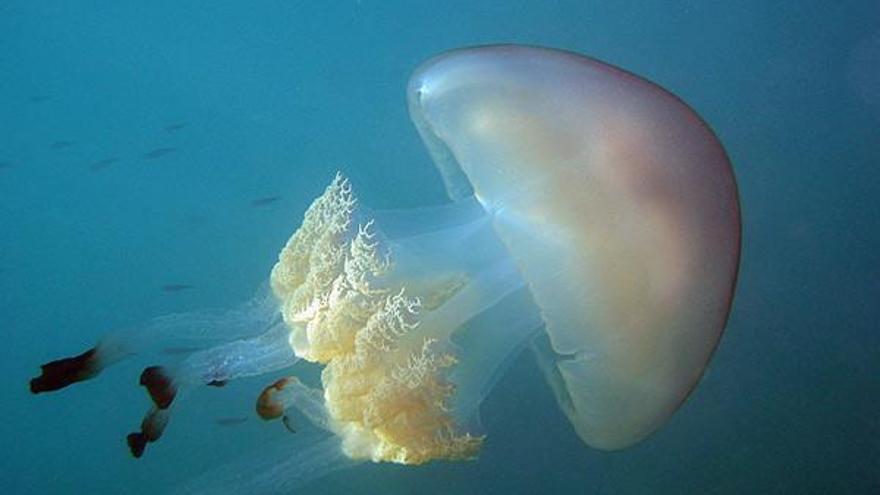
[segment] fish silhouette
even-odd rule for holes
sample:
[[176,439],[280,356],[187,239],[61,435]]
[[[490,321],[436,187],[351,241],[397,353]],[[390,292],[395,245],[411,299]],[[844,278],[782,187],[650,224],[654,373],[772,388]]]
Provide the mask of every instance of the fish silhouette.
[[161,352],[167,355],[182,355],[191,354],[202,349],[203,348],[198,347],[176,346],[171,346],[163,348]]
[[169,124],[164,127],[164,130],[168,132],[174,132],[180,130],[184,128],[188,125],[186,122],[179,122],[175,123]]
[[180,291],[189,290],[194,288],[194,286],[186,284],[167,284],[162,286],[162,290],[169,293],[180,292]]
[[250,202],[251,206],[257,207],[266,206],[271,204],[281,199],[281,196],[270,196],[266,197],[263,197],[255,199]]
[[54,142],[50,145],[50,149],[55,150],[59,150],[63,149],[68,148],[74,145],[75,143],[71,141],[59,140]]
[[110,157],[91,163],[88,167],[93,171],[97,171],[106,168],[112,164],[117,162],[119,160],[118,157]]
[[234,426],[242,424],[248,421],[248,417],[222,417],[215,419],[215,423],[220,426],[228,427],[229,426]]
[[157,159],[177,151],[177,148],[169,147],[164,147],[160,148],[156,148],[144,154],[144,158],[149,159]]

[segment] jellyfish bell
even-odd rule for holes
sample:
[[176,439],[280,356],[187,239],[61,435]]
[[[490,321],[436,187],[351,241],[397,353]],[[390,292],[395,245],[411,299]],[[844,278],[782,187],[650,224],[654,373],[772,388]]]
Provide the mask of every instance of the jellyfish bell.
[[453,201],[472,194],[483,206],[541,310],[549,343],[535,346],[558,401],[580,437],[590,446],[617,450],[639,441],[664,424],[696,385],[721,335],[730,308],[739,260],[740,222],[736,185],[728,158],[714,133],[686,103],[658,86],[612,66],[570,52],[519,46],[491,46],[454,51],[428,61],[412,76],[408,91],[410,114],[437,165]]

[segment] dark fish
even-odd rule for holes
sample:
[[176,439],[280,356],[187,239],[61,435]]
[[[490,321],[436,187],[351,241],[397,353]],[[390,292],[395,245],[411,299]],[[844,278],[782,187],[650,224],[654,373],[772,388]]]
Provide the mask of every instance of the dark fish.
[[194,286],[185,284],[167,284],[162,286],[162,290],[166,292],[171,293],[192,289],[194,288]]
[[161,148],[157,148],[150,151],[144,154],[144,158],[149,159],[156,159],[175,152],[178,148],[168,147]]
[[215,419],[215,423],[220,426],[234,426],[242,424],[248,421],[248,417],[222,417]]
[[0,169],[7,169],[12,167],[12,163],[10,162],[0,162]]
[[68,148],[74,145],[74,142],[70,141],[60,140],[59,141],[55,141],[50,145],[50,149],[55,150],[59,150],[63,149]]
[[40,103],[45,102],[51,100],[51,96],[41,95],[34,95],[29,97],[29,101],[32,103]]
[[266,206],[271,204],[283,198],[279,196],[269,196],[267,197],[263,197],[255,199],[250,202],[251,206],[257,207]]
[[164,127],[164,130],[168,132],[174,132],[179,130],[182,129],[188,125],[186,122],[179,122],[175,123],[169,124]]
[[118,161],[118,157],[110,157],[92,163],[88,167],[93,171],[97,171],[101,170]]

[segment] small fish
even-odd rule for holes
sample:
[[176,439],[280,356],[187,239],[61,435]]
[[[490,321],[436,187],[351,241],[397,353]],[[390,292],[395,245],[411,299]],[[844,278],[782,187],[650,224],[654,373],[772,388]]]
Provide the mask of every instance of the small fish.
[[296,431],[293,426],[293,422],[291,418],[287,415],[282,416],[282,422],[285,427],[290,433],[294,433],[295,435]]
[[88,167],[93,171],[98,171],[108,167],[110,165],[117,162],[120,159],[117,157],[110,157],[92,163]]
[[195,347],[189,347],[181,346],[177,347],[174,346],[170,347],[166,347],[162,349],[162,353],[169,355],[181,355],[190,354],[195,352],[201,350],[201,348]]
[[55,150],[59,150],[63,149],[68,148],[74,145],[75,143],[71,141],[59,140],[54,142],[50,145],[50,149]]
[[0,169],[8,169],[12,167],[12,163],[10,162],[0,162]]
[[176,123],[169,124],[165,126],[164,125],[164,130],[168,132],[174,132],[180,130],[184,128],[188,125],[186,122],[178,122]]
[[166,292],[171,293],[192,289],[194,288],[194,286],[185,284],[167,284],[162,286],[162,290]]
[[267,197],[263,197],[255,199],[250,202],[250,205],[254,207],[260,207],[269,205],[283,198],[279,196],[269,196]]
[[161,148],[157,148],[150,151],[144,154],[144,159],[157,159],[177,151],[177,148],[169,147],[163,147]]
[[41,95],[34,95],[29,97],[29,101],[32,103],[40,103],[45,102],[51,100],[51,96]]
[[248,421],[248,417],[222,417],[215,419],[215,423],[220,426],[234,426],[242,424]]

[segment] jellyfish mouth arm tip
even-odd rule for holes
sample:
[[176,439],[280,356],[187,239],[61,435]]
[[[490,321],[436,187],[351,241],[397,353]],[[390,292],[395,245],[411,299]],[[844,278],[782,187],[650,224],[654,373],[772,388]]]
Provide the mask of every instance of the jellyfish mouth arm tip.
[[142,457],[146,448],[147,444],[156,442],[161,438],[167,425],[170,413],[166,410],[153,406],[145,415],[141,423],[140,431],[131,433],[126,436],[126,442],[133,457],[137,459]]
[[41,365],[41,374],[31,379],[29,385],[31,393],[36,394],[55,391],[65,388],[75,383],[91,379],[97,376],[105,366],[100,362],[97,348],[92,348],[81,354],[73,357],[56,360]]
[[155,406],[160,409],[168,409],[174,400],[177,394],[178,386],[170,374],[168,369],[160,366],[151,366],[144,369],[139,380],[140,385],[146,388],[147,392]]
[[314,426],[321,430],[334,433],[338,430],[326,408],[323,390],[309,387],[294,376],[282,378],[265,388],[258,398],[256,408],[258,415],[265,420],[283,419],[284,426],[293,432],[296,428],[292,427],[293,421],[290,416],[294,410],[299,412]]

